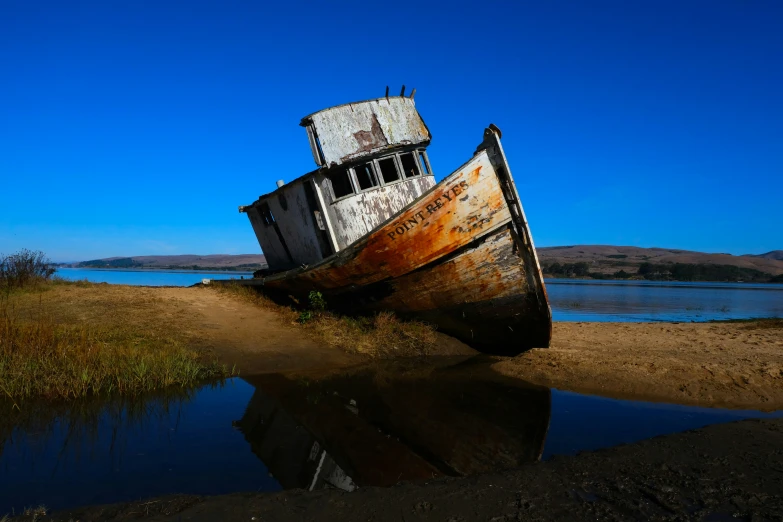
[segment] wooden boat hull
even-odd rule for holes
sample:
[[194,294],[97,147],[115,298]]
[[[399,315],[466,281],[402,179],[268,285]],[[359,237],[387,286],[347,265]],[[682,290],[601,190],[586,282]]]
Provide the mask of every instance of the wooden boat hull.
[[312,289],[321,292],[331,307],[354,313],[390,310],[406,317],[414,317],[435,324],[439,329],[486,353],[515,355],[529,348],[549,346],[551,335],[551,314],[539,265],[530,233],[499,139],[499,131],[492,127],[485,131],[484,140],[471,160],[389,220],[349,247],[316,264],[265,277],[259,282],[269,291],[305,298]]

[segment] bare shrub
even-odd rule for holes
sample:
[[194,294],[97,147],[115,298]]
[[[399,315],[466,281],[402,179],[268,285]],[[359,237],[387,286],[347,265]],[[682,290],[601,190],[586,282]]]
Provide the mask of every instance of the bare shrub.
[[0,287],[7,288],[21,288],[51,279],[55,271],[50,261],[42,251],[32,251],[27,249],[23,249],[18,252],[8,256],[0,255]]

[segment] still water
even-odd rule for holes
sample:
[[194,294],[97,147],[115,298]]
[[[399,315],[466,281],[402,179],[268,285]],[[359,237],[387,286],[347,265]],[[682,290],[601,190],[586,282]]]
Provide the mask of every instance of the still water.
[[697,321],[777,317],[783,317],[783,284],[721,283],[699,282],[611,281],[549,279],[545,282],[553,314],[553,319],[557,321],[605,321],[628,322],[667,321]]
[[101,269],[65,268],[58,268],[55,273],[56,276],[73,281],[86,281],[98,283],[149,286],[189,286],[201,282],[203,278],[216,279],[229,279],[252,278],[252,272],[203,272],[179,270],[123,270]]
[[274,491],[284,488],[339,488],[348,491],[365,486],[388,486],[402,480],[428,479],[437,476],[462,476],[520,466],[528,462],[641,440],[646,438],[744,418],[782,416],[752,411],[709,409],[608,399],[548,389],[496,375],[481,356],[470,359],[441,358],[401,368],[398,363],[381,363],[365,370],[319,379],[270,375],[231,379],[220,385],[208,385],[191,391],[127,401],[80,401],[61,408],[25,407],[0,417],[0,514],[42,504],[54,510],[88,504],[127,501],[173,493],[216,494],[243,491]]
[[[548,279],[546,284],[554,319],[558,321],[617,321],[621,322],[674,321],[705,321],[717,319],[738,319],[768,317],[783,317],[783,284],[657,282],[649,281],[612,281]],[[189,286],[199,282],[204,278],[223,279],[252,277],[252,273],[236,272],[212,272],[74,269],[57,269],[57,275],[66,279],[118,284],[160,286]]]

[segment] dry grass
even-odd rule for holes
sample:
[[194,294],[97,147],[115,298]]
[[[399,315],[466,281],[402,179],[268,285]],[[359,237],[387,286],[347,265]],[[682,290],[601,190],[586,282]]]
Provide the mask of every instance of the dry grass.
[[187,348],[186,339],[168,324],[148,299],[123,299],[107,285],[100,285],[102,292],[93,291],[97,285],[57,282],[8,293],[0,298],[0,394],[10,398],[17,407],[22,401],[35,397],[51,399],[70,399],[95,394],[123,394],[130,395],[174,385],[184,386],[228,375],[229,370],[203,354]]
[[423,322],[401,320],[391,312],[380,312],[371,316],[359,317],[344,316],[333,312],[305,308],[305,312],[277,304],[252,287],[237,285],[216,285],[217,291],[239,297],[267,309],[275,310],[288,322],[292,323],[318,341],[332,347],[380,358],[417,355],[429,355],[436,347],[437,333],[434,327]]

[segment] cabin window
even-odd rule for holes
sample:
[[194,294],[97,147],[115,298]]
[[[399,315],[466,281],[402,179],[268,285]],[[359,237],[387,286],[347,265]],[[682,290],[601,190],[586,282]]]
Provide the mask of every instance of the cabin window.
[[354,193],[353,187],[351,183],[349,172],[346,170],[340,170],[329,175],[329,179],[332,187],[332,191],[335,199],[339,199]]
[[393,156],[391,157],[378,160],[378,164],[384,184],[388,184],[400,179],[400,175],[397,169],[395,158]]
[[260,213],[265,226],[269,226],[274,225],[275,221],[274,217],[267,202],[261,204]]
[[405,178],[409,178],[417,176],[420,174],[416,164],[416,161],[412,153],[403,153],[399,155],[400,161]]
[[377,186],[378,182],[376,178],[372,163],[368,163],[354,167],[360,190],[366,190]]
[[428,161],[424,152],[425,151],[419,151],[418,154],[421,167],[422,171],[425,175],[430,175],[431,173],[429,166]]

